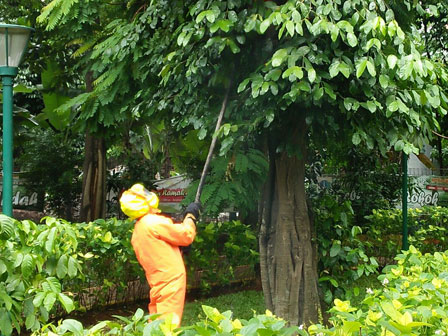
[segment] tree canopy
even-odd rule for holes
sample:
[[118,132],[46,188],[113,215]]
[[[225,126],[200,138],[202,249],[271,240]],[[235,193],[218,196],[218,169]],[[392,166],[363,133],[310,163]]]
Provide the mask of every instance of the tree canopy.
[[[90,130],[117,129],[140,118],[149,124],[163,121],[179,133],[195,129],[200,140],[213,135],[221,138],[220,155],[230,154],[236,150],[263,149],[270,164],[261,212],[260,247],[263,282],[268,307],[295,324],[317,320],[319,307],[315,257],[312,246],[313,231],[304,186],[304,170],[310,138],[318,147],[329,147],[337,141],[350,146],[364,146],[385,153],[391,150],[417,153],[439,127],[438,116],[446,116],[448,98],[445,91],[447,76],[444,66],[425,56],[425,46],[416,26],[404,20],[401,12],[412,13],[414,3],[426,10],[420,3],[377,0],[311,0],[267,1],[219,0],[129,2],[118,6],[100,1],[53,0],[44,9],[38,20],[50,30],[57,30],[61,36],[72,38],[94,79],[92,89],[68,101],[58,111],[79,107],[79,116]],[[212,134],[220,106],[229,87],[230,94],[223,125],[217,134]]]

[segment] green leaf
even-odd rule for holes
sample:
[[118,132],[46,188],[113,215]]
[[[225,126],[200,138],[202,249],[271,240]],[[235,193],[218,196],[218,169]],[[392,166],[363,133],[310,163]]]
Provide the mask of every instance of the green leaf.
[[295,24],[295,29],[298,35],[299,34],[301,36],[303,36],[303,29],[302,24],[303,23],[299,22]]
[[54,228],[51,228],[47,238],[47,240],[45,243],[45,250],[50,253],[51,253],[55,245],[55,241],[57,228],[56,227],[52,227]]
[[70,278],[72,278],[76,276],[78,272],[78,261],[71,256],[68,258],[67,271],[67,272]]
[[240,52],[240,49],[236,43],[231,39],[227,39],[226,42],[226,43],[230,48],[232,52],[232,53],[236,54]]
[[343,77],[349,78],[351,71],[349,65],[344,62],[341,62],[338,67],[338,70],[345,76]]
[[43,302],[45,308],[50,312],[51,310],[52,309],[57,297],[57,293],[52,292],[48,292],[50,293],[47,293]]
[[398,140],[394,145],[394,149],[397,151],[402,151],[404,147],[404,141],[402,140]]
[[332,78],[337,76],[339,72],[339,68],[340,62],[338,59],[337,61],[335,61],[330,65],[329,70],[330,77],[332,77]]
[[278,93],[278,85],[276,83],[272,82],[270,82],[270,88],[271,92],[273,95],[277,95]]
[[398,100],[393,100],[393,101],[389,103],[387,107],[390,112],[394,112],[398,110],[399,106],[399,104]]
[[376,72],[374,64],[370,61],[368,59],[367,63],[367,67],[369,74],[373,77],[377,76],[376,75]]
[[0,333],[6,335],[11,335],[13,328],[12,329],[12,324],[9,314],[4,308],[0,309]]
[[408,61],[401,64],[399,71],[400,76],[404,79],[408,79],[411,75],[413,70],[413,63],[412,61]]
[[390,69],[393,69],[397,63],[398,59],[395,55],[389,55],[387,58],[387,62],[389,66]]
[[[262,85],[260,92],[260,95],[262,95],[266,93],[269,89],[270,85],[269,86],[269,82],[264,82]],[[228,133],[224,135],[226,135],[229,133],[227,132]],[[229,129],[230,131],[230,128]]]
[[353,33],[353,27],[349,22],[345,20],[342,20],[338,22],[337,25],[340,29],[344,30],[349,33]]
[[14,93],[31,93],[37,90],[38,89],[34,88],[28,87],[22,84],[17,84],[19,85],[15,85],[13,89],[14,91]]
[[277,81],[282,73],[283,72],[279,69],[272,69],[265,75],[264,79],[267,81],[271,80],[273,81]]
[[358,60],[356,64],[356,74],[357,78],[360,78],[365,70],[368,61],[367,58],[363,58],[359,60]]
[[34,267],[35,266],[33,258],[30,254],[26,254],[23,259],[21,266],[22,275],[26,278],[28,278],[33,273]]
[[262,34],[267,30],[271,23],[271,20],[268,18],[263,21],[262,22],[260,25],[260,31]]
[[26,315],[25,326],[28,330],[29,330],[33,327],[36,321],[36,317],[33,313]]
[[311,91],[311,87],[309,83],[310,82],[304,81],[300,81],[298,84],[298,89],[300,89],[300,90],[305,92],[309,92]]
[[377,108],[376,104],[372,101],[367,101],[367,107],[370,112],[373,113],[375,112]]
[[370,50],[370,48],[374,45],[376,46],[379,51],[381,48],[381,42],[376,38],[371,38],[366,44],[365,49],[366,51]]
[[291,37],[293,37],[294,36],[295,26],[293,22],[291,21],[287,21],[286,24],[286,28]]
[[0,260],[0,275],[1,275],[7,271],[7,269],[6,265],[3,260]]
[[333,299],[333,295],[330,289],[329,288],[326,292],[325,290],[324,297],[324,301],[328,304],[330,304],[331,303]]
[[397,31],[397,26],[395,21],[390,21],[387,27],[388,36],[389,35],[392,39],[393,37],[393,35],[394,37]]
[[347,33],[347,39],[348,43],[351,47],[355,47],[358,43],[358,41],[356,35],[350,32],[351,33]]
[[405,35],[401,28],[397,25],[397,33],[398,39],[399,37],[402,41],[403,40],[405,39]]
[[297,66],[294,66],[287,69],[287,70],[283,72],[282,77],[282,78],[286,78],[289,77],[289,80],[292,81],[296,78],[301,79],[303,78],[303,71],[301,67]]
[[67,273],[68,268],[67,267],[68,259],[67,255],[63,254],[59,259],[57,264],[56,271],[57,276],[61,279],[65,277]]
[[84,335],[83,329],[84,330],[82,323],[76,320],[72,319],[67,319],[65,320],[64,320],[61,326],[64,329],[68,331],[70,331],[75,335]]
[[204,312],[208,318],[216,323],[219,323],[224,317],[219,312],[216,308],[210,307],[211,306],[202,305],[202,308]]
[[186,35],[186,32],[184,31],[182,31],[179,35],[177,39],[177,43],[179,46],[183,45],[183,41]]
[[315,72],[314,68],[310,67],[311,68],[307,68],[308,75],[308,79],[310,83],[313,83],[315,81],[316,77],[316,70]]
[[362,326],[363,325],[359,322],[355,321],[344,321],[343,323],[343,327],[342,329],[344,333],[344,335],[352,335],[352,333],[357,332],[359,331]]
[[389,83],[389,78],[386,76],[382,74],[379,78],[379,82],[382,88],[385,89],[388,87]]
[[1,291],[0,292],[0,298],[3,306],[4,305],[8,311],[10,311],[14,302],[10,295],[3,290]]
[[229,32],[231,26],[233,25],[232,22],[226,19],[222,19],[217,22],[219,26],[220,29],[225,32]]
[[320,87],[314,91],[314,98],[316,101],[321,99],[324,93],[324,88]]
[[272,58],[272,66],[277,67],[281,65],[286,58],[287,56],[287,50],[285,49],[278,49],[274,54]]
[[49,286],[49,290],[50,290],[53,292],[57,293],[61,292],[61,285],[58,279],[54,277],[48,277],[46,280],[46,282]]
[[361,141],[361,138],[359,133],[357,132],[355,132],[352,137],[352,142],[354,145],[358,145]]
[[202,11],[201,14],[200,12],[196,18],[196,23],[200,23],[205,17],[208,11]]
[[206,15],[206,19],[211,23],[213,23],[215,21],[216,17],[214,12],[212,11],[207,11]]
[[37,293],[33,300],[33,303],[34,307],[38,307],[37,308],[41,306],[46,294],[45,292],[41,292]]
[[12,218],[2,214],[0,214],[0,234],[3,233],[5,233],[7,238],[8,238],[12,237],[15,231],[14,220]]
[[62,293],[58,293],[58,299],[66,311],[68,313],[69,313],[74,310],[75,307],[72,299],[66,295]]
[[143,309],[139,308],[138,308],[135,313],[133,317],[132,318],[133,321],[139,321],[144,317],[144,313]]
[[[247,78],[241,82],[238,87],[237,92],[239,93],[245,90],[246,87],[250,80],[251,79]],[[281,72],[280,69],[279,72]]]
[[387,301],[385,302],[381,302],[380,304],[383,310],[392,320],[396,321],[400,321],[401,316],[402,316],[400,312],[396,310],[392,303]]
[[329,24],[330,29],[330,33],[331,39],[334,43],[337,39],[339,34],[339,29],[337,25],[331,24],[330,26]]
[[330,257],[334,257],[338,255],[341,250],[341,245],[339,244],[333,244],[330,250]]
[[103,242],[109,243],[111,242],[113,237],[111,232],[109,231],[107,232],[106,233],[102,238],[101,238]]
[[333,89],[333,87],[325,83],[324,84],[324,88],[325,92],[332,100],[336,100],[337,97]]

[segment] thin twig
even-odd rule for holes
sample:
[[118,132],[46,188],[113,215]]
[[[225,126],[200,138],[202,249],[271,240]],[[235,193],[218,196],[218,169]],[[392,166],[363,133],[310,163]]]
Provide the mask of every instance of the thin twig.
[[205,182],[205,178],[210,164],[211,158],[213,154],[214,148],[216,144],[217,138],[216,134],[219,129],[220,128],[224,113],[226,109],[231,85],[230,81],[227,89],[224,100],[223,100],[217,123],[215,129],[214,135],[211,142],[207,158],[205,163],[203,169],[198,187],[195,198],[195,202],[199,202],[203,187]]
[[448,136],[445,136],[438,133],[434,131],[432,131],[432,133],[442,138],[447,139],[448,139]]

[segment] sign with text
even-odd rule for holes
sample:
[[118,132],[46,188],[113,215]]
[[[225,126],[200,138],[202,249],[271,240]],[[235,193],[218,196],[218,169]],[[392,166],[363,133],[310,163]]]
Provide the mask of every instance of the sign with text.
[[[24,184],[24,180],[19,173],[13,173],[13,192],[12,203],[14,209],[33,210],[42,211],[43,207],[43,197],[39,197],[38,193],[32,190],[27,190]],[[3,207],[2,188],[2,183],[1,185],[2,177],[0,173],[0,192],[1,204]]]
[[448,177],[444,176],[435,176],[427,175],[429,176],[410,177],[410,182],[413,187],[411,192],[408,195],[408,205],[411,207],[419,207],[427,205],[440,206],[447,206],[448,196]]
[[182,188],[162,188],[162,189],[155,190],[159,197],[159,201],[162,203],[166,202],[171,203],[178,203],[182,201],[185,197],[186,195],[186,189]]
[[180,204],[184,199],[186,197],[187,189],[191,181],[182,175],[156,181],[154,183],[156,190],[153,190],[159,195],[159,206],[162,211],[166,213],[174,213],[179,212],[181,208]]

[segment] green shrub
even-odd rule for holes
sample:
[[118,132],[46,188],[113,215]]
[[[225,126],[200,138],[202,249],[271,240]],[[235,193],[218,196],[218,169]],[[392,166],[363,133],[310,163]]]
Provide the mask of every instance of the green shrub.
[[306,332],[298,327],[288,327],[287,322],[274,316],[270,313],[259,315],[254,315],[248,320],[233,319],[231,310],[221,313],[215,308],[203,304],[202,309],[206,318],[201,320],[190,326],[176,328],[169,319],[165,320],[154,320],[155,316],[149,316],[152,322],[147,324],[148,316],[145,316],[142,310],[138,309],[132,318],[117,317],[119,321],[103,321],[90,328],[84,328],[82,324],[78,321],[70,319],[62,321],[57,327],[51,323],[32,335],[36,336],[49,336],[62,335],[66,336],[85,335],[98,336],[102,335],[153,336],[164,336],[223,335],[231,336],[236,335],[280,335],[287,336],[295,334],[303,335],[307,335]]
[[[408,220],[409,242],[424,253],[432,253],[438,251],[444,251],[448,249],[448,241],[446,234],[448,227],[448,208],[437,206],[426,206],[421,208],[412,208],[408,210]],[[402,213],[401,209],[392,209],[390,210],[374,210],[371,215],[365,217],[369,221],[367,233],[365,239],[371,244],[371,248],[368,253],[371,255],[379,256],[391,259],[401,250],[402,238]]]
[[201,270],[200,287],[205,291],[209,290],[211,285],[225,285],[236,278],[234,272],[236,266],[245,265],[253,268],[258,261],[257,244],[257,239],[252,229],[239,221],[231,221],[227,222],[207,223],[198,223],[197,236],[188,255],[185,258],[186,266],[190,277],[194,277],[194,271]]
[[383,287],[374,290],[367,288],[368,295],[359,307],[352,306],[350,302],[336,299],[331,309],[330,326],[319,325],[301,326],[288,326],[286,321],[278,318],[269,313],[254,316],[248,320],[233,318],[231,311],[220,313],[217,309],[203,305],[203,309],[205,317],[192,325],[176,329],[167,321],[158,320],[147,324],[147,317],[143,316],[143,311],[138,310],[132,318],[120,318],[121,323],[114,321],[104,321],[86,330],[79,322],[72,320],[62,321],[59,326],[49,325],[39,332],[35,332],[35,336],[56,335],[170,335],[186,336],[201,335],[291,335],[366,336],[419,335],[423,336],[448,334],[448,304],[446,300],[448,293],[448,252],[424,255],[412,246],[409,250],[397,256],[395,265],[387,267],[379,278]]
[[[51,318],[76,309],[84,310],[96,305],[102,305],[140,298],[128,284],[133,280],[146,283],[143,271],[136,259],[130,241],[134,222],[129,220],[101,219],[88,223],[70,223],[64,220],[46,217],[40,225],[27,220],[19,221],[0,214],[0,307],[0,335],[10,335],[14,329],[20,334],[21,329],[36,330]],[[249,227],[237,221],[227,223],[199,224],[197,240],[193,245],[188,261],[189,271],[188,277],[194,277],[193,271],[205,269],[203,282],[212,281],[217,285],[227,284],[233,277],[232,270],[238,265],[254,265],[257,259],[255,236]],[[146,289],[143,295],[147,295]]]
[[350,286],[350,284],[362,277],[377,272],[378,263],[374,257],[369,257],[366,253],[367,248],[364,243],[359,237],[362,232],[361,228],[353,224],[354,220],[354,214],[349,201],[341,202],[331,194],[322,194],[313,208],[319,259],[318,267],[319,273],[319,281],[324,294],[324,300],[328,305],[332,302],[334,297],[345,298],[359,295],[359,288]]
[[29,190],[36,191],[38,195],[45,195],[44,204],[52,214],[71,220],[73,215],[74,209],[79,202],[77,200],[80,196],[82,183],[83,141],[81,135],[71,134],[66,134],[54,131],[50,129],[44,130],[35,128],[28,134],[30,138],[23,152],[18,158],[19,164],[23,173],[22,175]]
[[67,279],[82,278],[80,261],[77,251],[77,240],[75,230],[69,225],[49,217],[45,218],[43,224],[39,225],[27,220],[20,222],[0,214],[0,335],[10,335],[14,329],[19,333],[24,326],[28,329],[37,329],[49,319],[50,315],[63,309],[69,313],[76,307],[64,283]]
[[327,335],[446,335],[448,322],[448,304],[446,300],[448,293],[448,252],[424,255],[411,245],[409,251],[404,252],[396,257],[397,264],[386,267],[379,279],[383,285],[382,289],[368,290],[369,294],[360,307],[352,307],[349,301],[335,300],[335,306],[329,311],[333,314],[330,320],[334,327],[328,329],[321,326],[313,326],[309,328],[310,334],[316,334],[320,332]]

